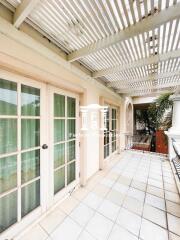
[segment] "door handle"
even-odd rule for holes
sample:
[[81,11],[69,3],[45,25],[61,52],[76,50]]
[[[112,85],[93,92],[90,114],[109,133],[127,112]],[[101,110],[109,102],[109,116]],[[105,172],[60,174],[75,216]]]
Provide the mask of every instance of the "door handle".
[[42,149],[47,149],[48,147],[48,145],[47,144],[43,144],[42,147]]

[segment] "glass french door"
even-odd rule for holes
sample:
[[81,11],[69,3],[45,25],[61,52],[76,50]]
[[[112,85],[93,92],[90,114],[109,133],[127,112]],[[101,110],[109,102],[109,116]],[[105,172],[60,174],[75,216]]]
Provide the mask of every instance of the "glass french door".
[[116,151],[117,147],[117,136],[116,138],[117,132],[117,109],[115,107],[109,106],[108,105],[108,110],[107,112],[105,125],[106,129],[104,132],[104,159],[108,158],[112,153]]
[[20,222],[23,218],[41,205],[41,160],[42,156],[41,152],[42,110],[41,104],[42,100],[41,95],[41,85],[36,85],[33,81],[33,84],[26,84],[26,81],[20,82],[19,80],[15,81],[3,79],[0,79],[0,234],[14,224]]
[[78,182],[79,175],[78,170],[78,136],[77,137],[78,129],[78,124],[77,120],[78,106],[79,101],[77,96],[75,95],[52,88],[51,95],[52,107],[51,115],[53,116],[52,121],[51,142],[52,149],[51,154],[53,161],[52,167],[53,171],[51,184],[52,184],[53,199],[56,198],[58,199],[63,196],[69,191],[75,187]]

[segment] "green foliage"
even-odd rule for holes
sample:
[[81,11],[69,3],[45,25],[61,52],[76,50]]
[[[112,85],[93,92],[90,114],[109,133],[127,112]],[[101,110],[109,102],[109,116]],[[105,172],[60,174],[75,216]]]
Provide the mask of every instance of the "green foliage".
[[167,93],[160,95],[156,100],[153,104],[152,102],[148,108],[149,109],[136,110],[136,120],[140,123],[145,125],[149,130],[153,130],[162,129],[166,130],[171,127],[172,121],[172,107],[173,103],[172,102],[169,98],[170,97],[172,93]]
[[166,93],[159,96],[154,103],[152,103],[148,109],[148,112],[149,120],[154,127],[154,128],[158,129],[160,128],[167,129],[171,126],[172,118],[172,107],[173,103],[172,100],[169,99],[172,94],[173,93]]

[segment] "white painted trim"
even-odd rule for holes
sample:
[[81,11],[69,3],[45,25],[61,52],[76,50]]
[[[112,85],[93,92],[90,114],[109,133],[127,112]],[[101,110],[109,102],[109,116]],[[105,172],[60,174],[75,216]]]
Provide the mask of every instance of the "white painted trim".
[[[143,86],[143,90],[150,89],[157,89],[161,88],[161,89],[165,88],[170,87],[180,86],[180,80],[173,82],[173,80],[169,83],[160,84],[160,85],[155,83],[155,81],[151,81],[150,83],[152,84],[149,86]],[[139,90],[142,90],[142,87],[134,87],[133,89],[127,88],[117,91],[120,93],[132,93]]]
[[14,14],[13,25],[17,28],[21,27],[20,26],[26,18],[40,1],[41,0],[23,0],[19,6],[17,8]]
[[169,60],[174,58],[178,58],[180,55],[180,49],[179,49],[159,55],[152,56],[144,59],[141,59],[137,61],[131,62],[128,64],[118,65],[114,67],[112,67],[98,71],[94,72],[92,75],[92,77],[96,78],[115,73],[138,67],[142,67],[142,66],[150,64],[157,63],[161,61],[164,61]]
[[[79,177],[80,165],[79,144],[79,135],[78,137],[79,131],[79,95],[76,94],[59,88],[48,85],[48,97],[49,101],[50,109],[49,108],[50,113],[48,117],[49,119],[49,130],[50,128],[49,134],[50,132],[49,141],[49,151],[51,162],[50,164],[49,162],[49,173],[48,173],[50,177],[48,185],[49,187],[49,192],[50,194],[49,199],[48,206],[52,206],[63,198],[78,185],[80,180]],[[76,141],[76,156],[75,160],[76,164],[76,178],[73,182],[66,186],[66,180],[67,178],[66,173],[66,169],[68,164],[66,162],[66,146],[65,149],[65,165],[64,163],[65,169],[65,187],[57,193],[54,196],[54,166],[53,162],[54,158],[54,93],[60,94],[65,96],[65,115],[67,112],[67,96],[72,97],[76,99],[76,117],[72,119],[76,119],[76,132],[77,136]],[[65,135],[67,131],[66,121],[65,122]],[[67,118],[66,114],[64,119],[68,119]],[[68,142],[66,139],[64,142]]]
[[[104,85],[97,81],[89,75],[85,73],[79,69],[68,62],[56,53],[44,46],[23,32],[14,28],[12,24],[5,20],[4,18],[0,17],[0,46],[4,44],[1,45],[1,37],[3,38],[2,39],[6,37],[28,48],[49,60],[53,63],[54,63],[62,67],[72,74],[76,77],[91,84],[92,85],[97,86],[97,87],[118,98],[121,99],[119,95],[110,89],[109,89]],[[3,48],[2,50],[1,47],[0,48],[0,52],[4,54]],[[49,68],[45,70],[49,73]],[[63,76],[60,77],[63,78]]]
[[170,7],[158,13],[148,17],[144,19],[138,23],[123,30],[115,34],[102,39],[92,44],[75,51],[68,55],[68,62],[72,62],[79,59],[103,49],[108,47],[121,41],[123,41],[139,34],[153,29],[161,25],[162,24],[179,17],[180,9],[180,3],[177,3],[177,4]]
[[[46,178],[45,172],[46,166],[43,165],[48,161],[47,154],[44,153],[41,147],[42,143],[42,140],[44,140],[45,134],[45,128],[46,130],[44,123],[45,118],[44,117],[44,112],[45,88],[46,88],[44,83],[40,83],[30,79],[11,73],[4,71],[0,69],[0,78],[3,79],[18,83],[17,84],[17,88],[18,106],[17,110],[18,128],[18,147],[17,152],[16,152],[18,156],[17,161],[17,186],[18,196],[17,203],[18,201],[17,216],[18,218],[16,223],[11,226],[3,232],[0,235],[3,239],[11,239],[12,237],[20,232],[26,227],[30,224],[42,214],[45,210],[45,204],[44,197],[46,190],[46,182],[44,182]],[[21,171],[20,164],[21,166],[20,158],[20,154],[25,151],[21,151],[21,117],[20,113],[21,107],[21,91],[20,84],[23,84],[32,87],[39,88],[40,90],[40,102],[41,106],[40,119],[40,146],[37,148],[40,149],[40,179],[41,177],[40,184],[40,206],[31,212],[21,219],[21,187],[25,185],[21,183]],[[36,178],[32,179],[35,180]]]
[[[122,84],[124,83],[121,84],[126,86],[123,88],[126,88],[128,83],[129,84],[139,82],[148,81],[152,81],[156,79],[166,78],[178,75],[180,75],[180,70],[173,72],[166,72],[159,74],[153,74],[143,77],[132,79],[134,78],[130,79],[125,79],[114,81],[112,81],[106,85],[109,87],[111,87],[113,83],[121,83],[121,81],[126,81],[126,84]],[[122,91],[120,90],[117,91],[120,93],[122,93]],[[143,86],[141,89],[143,90]],[[161,87],[160,85],[159,87]]]

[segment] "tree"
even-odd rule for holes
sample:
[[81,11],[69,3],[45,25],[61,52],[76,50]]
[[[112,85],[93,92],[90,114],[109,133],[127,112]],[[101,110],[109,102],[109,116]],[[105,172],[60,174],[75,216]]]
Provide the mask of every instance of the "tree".
[[170,95],[171,97],[172,93],[166,93],[159,96],[154,103],[152,103],[148,109],[148,112],[149,120],[156,130],[157,129],[161,129],[166,130],[171,127],[172,123],[172,109],[173,103],[171,99],[170,101]]
[[147,128],[149,132],[151,131],[155,132],[156,130],[161,129],[166,130],[171,127],[172,121],[172,104],[173,106],[172,100],[169,99],[172,94],[173,93],[166,93],[161,95],[154,101],[156,102],[151,103],[148,109],[142,109],[136,110],[135,114],[136,116],[136,121],[143,125],[145,130]]

